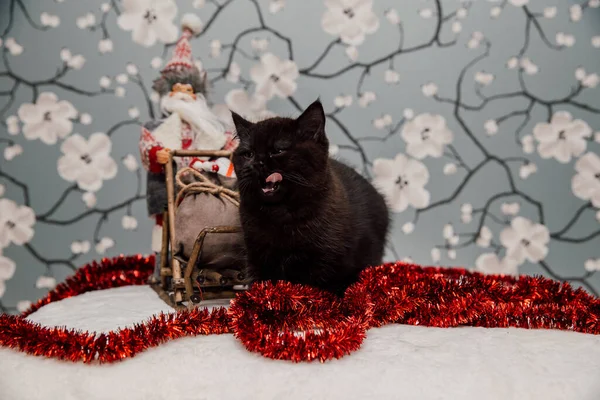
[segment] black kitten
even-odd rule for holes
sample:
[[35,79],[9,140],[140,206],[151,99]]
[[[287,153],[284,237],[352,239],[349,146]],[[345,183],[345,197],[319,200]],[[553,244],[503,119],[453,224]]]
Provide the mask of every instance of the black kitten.
[[240,214],[248,255],[248,275],[255,280],[283,280],[311,285],[340,294],[352,283],[356,281],[360,271],[369,266],[381,264],[389,222],[389,213],[383,198],[368,181],[350,167],[328,157],[329,143],[325,133],[325,116],[321,103],[317,100],[296,119],[274,117],[254,124],[232,112],[240,144],[232,157],[241,195]]

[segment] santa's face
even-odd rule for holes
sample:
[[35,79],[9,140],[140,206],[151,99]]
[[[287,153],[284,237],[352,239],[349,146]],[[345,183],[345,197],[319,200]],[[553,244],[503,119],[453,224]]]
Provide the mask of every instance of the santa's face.
[[170,93],[169,92],[169,97],[186,101],[195,101],[197,97],[194,92],[192,85],[186,84],[178,83],[174,84]]

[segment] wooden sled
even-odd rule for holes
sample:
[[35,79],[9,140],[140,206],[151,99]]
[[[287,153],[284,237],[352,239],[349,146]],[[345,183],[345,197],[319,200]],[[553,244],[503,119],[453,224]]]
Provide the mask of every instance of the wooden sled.
[[231,298],[235,296],[236,291],[243,290],[248,283],[244,274],[242,264],[238,268],[218,271],[203,267],[197,263],[201,257],[203,245],[207,235],[229,233],[241,233],[241,226],[216,226],[203,229],[198,233],[189,260],[177,255],[174,250],[176,239],[175,215],[176,211],[175,198],[175,179],[172,161],[174,157],[231,157],[231,152],[222,150],[216,151],[190,150],[172,150],[169,157],[169,161],[165,166],[166,184],[168,199],[167,210],[164,214],[163,223],[160,274],[160,281],[151,283],[152,287],[165,302],[176,309],[187,309],[196,307],[201,305],[202,300]]

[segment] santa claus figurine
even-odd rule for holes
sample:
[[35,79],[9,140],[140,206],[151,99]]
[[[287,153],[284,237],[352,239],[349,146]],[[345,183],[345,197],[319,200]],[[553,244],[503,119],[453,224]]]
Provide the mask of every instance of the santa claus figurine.
[[[152,250],[157,254],[157,269],[160,264],[159,257],[162,244],[162,219],[167,207],[167,195],[164,165],[168,162],[170,150],[233,150],[237,144],[231,132],[227,130],[221,121],[210,109],[204,96],[206,89],[206,74],[201,72],[193,61],[189,40],[198,26],[195,15],[185,15],[182,22],[182,35],[176,45],[173,56],[161,72],[161,76],[153,82],[153,88],[160,96],[161,120],[148,122],[143,126],[139,144],[142,163],[147,171],[147,199],[148,213],[156,221],[152,234]],[[177,157],[173,159],[175,170],[190,166],[195,169],[213,171],[228,176],[234,176],[234,171],[229,159],[187,158]],[[154,276],[158,278],[158,270]]]

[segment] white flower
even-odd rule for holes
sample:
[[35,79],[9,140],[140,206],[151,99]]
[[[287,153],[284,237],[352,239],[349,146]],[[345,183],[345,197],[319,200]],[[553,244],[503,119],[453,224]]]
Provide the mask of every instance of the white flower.
[[159,69],[162,65],[163,61],[162,58],[158,57],[154,57],[151,61],[151,67],[154,69]]
[[4,282],[12,278],[14,274],[16,269],[16,265],[14,261],[4,256],[0,255],[0,298],[2,298],[5,292],[6,287]]
[[524,153],[529,154],[534,153],[535,149],[534,139],[532,135],[526,135],[522,138],[521,142]]
[[18,110],[18,116],[24,122],[23,133],[26,139],[31,140],[40,139],[44,144],[52,145],[56,143],[59,138],[63,138],[71,133],[73,125],[71,119],[76,118],[77,112],[71,103],[65,100],[59,101],[56,95],[51,92],[43,92],[38,97],[35,104],[27,103],[21,105]]
[[114,244],[114,240],[108,237],[104,237],[96,244],[95,248],[97,253],[101,254],[105,253],[106,250],[113,247],[115,243]]
[[174,1],[170,0],[124,0],[122,3],[121,15],[117,18],[117,23],[121,29],[128,31],[132,31],[132,37],[133,41],[143,46],[148,47],[153,46],[157,40],[164,43],[169,43],[175,41],[177,37],[178,30],[173,21],[177,13],[177,7]]
[[89,241],[73,241],[70,248],[73,254],[85,254],[89,252],[91,246]]
[[268,39],[262,38],[255,38],[251,39],[251,46],[255,51],[262,52],[266,51],[268,49],[269,41]]
[[107,38],[105,39],[101,39],[98,43],[98,51],[102,54],[108,53],[113,51],[113,43],[111,39]]
[[484,225],[480,230],[478,234],[476,239],[476,243],[479,247],[486,248],[490,246],[493,236],[492,232],[488,227]]
[[448,240],[454,236],[455,232],[452,224],[446,223],[448,224],[445,224],[442,231],[442,235],[444,239]]
[[516,202],[511,202],[513,203],[502,203],[501,208],[501,212],[505,215],[513,215],[511,216],[517,215],[520,209],[520,204]]
[[539,70],[538,66],[533,63],[530,59],[525,57],[520,60],[520,64],[521,68],[525,71],[525,73],[529,75],[533,75],[538,74]]
[[41,289],[48,289],[50,290],[54,288],[57,284],[56,279],[52,277],[44,276],[40,276],[36,281],[36,288]]
[[465,8],[459,8],[456,13],[456,17],[459,19],[464,19],[468,14],[468,10]]
[[220,56],[222,48],[222,44],[219,40],[215,39],[210,42],[210,55],[212,58],[216,58]]
[[11,54],[15,56],[18,55],[22,54],[23,50],[24,50],[22,46],[16,42],[14,38],[11,37],[6,39],[4,44]]
[[18,144],[14,144],[14,145],[9,146],[4,149],[4,158],[8,161],[12,160],[13,159],[17,156],[21,154],[22,154],[23,150],[22,146]]
[[578,67],[575,71],[575,78],[579,81],[583,80],[586,76],[586,72],[584,68],[580,67]]
[[364,108],[376,100],[376,95],[373,91],[368,91],[361,94],[359,99],[358,102],[360,107]]
[[464,203],[461,207],[461,221],[466,224],[466,223],[470,223],[472,220],[472,216],[473,208],[471,204],[469,203]]
[[395,24],[396,25],[400,23],[400,18],[398,13],[396,9],[389,9],[384,14],[386,18],[391,24]]
[[22,313],[26,311],[32,306],[32,302],[28,300],[22,300],[18,302],[16,306],[18,311]]
[[432,17],[433,15],[433,10],[429,8],[424,8],[423,10],[422,8],[419,12],[420,17],[424,19],[428,19]]
[[75,70],[79,70],[82,69],[85,64],[86,60],[84,56],[80,54],[78,55],[72,56],[67,62],[67,66]]
[[87,208],[93,208],[96,204],[97,200],[95,194],[92,192],[85,192],[82,196],[82,200],[86,205]]
[[481,32],[477,31],[475,33],[474,31],[467,45],[468,48],[473,49],[478,48],[484,38],[483,34]]
[[506,257],[504,259],[500,260],[496,254],[492,253],[486,253],[479,256],[476,261],[476,270],[484,274],[518,276],[518,263],[513,259]]
[[58,16],[49,14],[47,12],[43,12],[40,16],[40,21],[43,26],[50,27],[54,28],[59,26],[60,24],[60,19]]
[[[247,92],[242,89],[232,89],[225,97],[225,101],[228,107],[233,111],[250,120],[261,120],[275,116],[274,113],[266,109],[266,98],[258,94],[256,94],[249,96]],[[229,119],[231,118],[230,113],[229,114]]]
[[392,124],[392,119],[391,115],[387,114],[385,114],[380,117],[373,120],[373,126],[377,129],[382,129]]
[[130,75],[134,76],[139,74],[139,71],[136,65],[132,63],[128,63],[126,66],[126,72]]
[[77,182],[78,187],[83,190],[94,192],[98,190],[102,187],[103,180],[111,179],[115,177],[117,172],[117,165],[110,155],[112,144],[110,139],[105,133],[94,133],[87,140],[77,133],[65,140],[61,146],[61,150],[64,155],[59,159],[57,164],[59,175],[68,182]]
[[452,163],[448,163],[444,165],[443,170],[444,175],[453,175],[457,172],[457,168],[456,164]]
[[193,3],[193,7],[197,9],[204,7],[206,0],[194,0]]
[[492,18],[496,18],[499,17],[502,11],[502,8],[497,6],[495,7],[493,7],[490,11],[490,15]]
[[389,159],[375,159],[373,166],[373,170],[375,177],[372,184],[380,191],[385,198],[388,205],[393,212],[403,212],[409,205],[419,209],[428,206],[430,199],[430,193],[424,187],[429,179],[429,173],[426,166],[419,161],[407,158],[404,154],[398,154],[393,160]]
[[328,150],[329,156],[333,157],[339,153],[339,146],[334,144],[331,144],[329,147],[329,152]]
[[93,26],[96,22],[95,15],[90,12],[88,12],[88,13],[76,19],[76,24],[79,29],[86,29]]
[[490,84],[494,79],[494,75],[490,73],[480,72],[476,72],[475,76],[474,77],[475,81],[480,84],[486,86]]
[[135,119],[136,119],[139,117],[140,113],[138,108],[136,107],[130,107],[128,110],[128,114],[130,118]]
[[589,0],[588,2],[588,6],[591,8],[596,8],[600,7],[600,0]]
[[82,113],[79,117],[79,122],[84,125],[90,125],[92,121],[92,118],[90,114],[86,113]]
[[438,86],[434,83],[430,82],[421,86],[421,89],[424,96],[429,97],[436,95],[438,91]]
[[392,69],[389,69],[385,71],[384,76],[384,81],[387,83],[398,83],[399,81],[399,75],[396,71]]
[[7,247],[11,242],[19,246],[29,242],[32,238],[34,234],[33,227],[35,223],[35,213],[31,208],[24,205],[18,206],[13,200],[2,198],[0,200],[0,249]]
[[456,34],[460,33],[462,30],[462,26],[461,22],[457,21],[456,21],[452,23],[451,28],[452,32]]
[[572,177],[571,185],[573,193],[578,197],[582,199],[591,201],[594,207],[600,208],[600,157],[592,151],[582,156],[575,164],[576,175]]
[[579,4],[575,4],[570,7],[569,11],[570,13],[570,17],[571,21],[577,22],[581,20],[583,13],[582,7]]
[[111,79],[107,76],[102,76],[99,81],[99,84],[101,88],[105,89],[111,86]]
[[8,117],[7,117],[5,121],[7,126],[7,132],[11,135],[16,135],[20,132],[20,128],[18,116],[12,115]]
[[566,111],[556,111],[552,117],[550,123],[541,122],[535,125],[533,131],[533,135],[539,141],[538,150],[541,157],[545,159],[552,157],[562,163],[567,163],[571,160],[572,156],[577,157],[584,153],[586,147],[586,138],[591,136],[592,131],[589,125],[582,120],[578,119],[574,120],[571,114]]
[[358,54],[358,49],[354,46],[347,46],[345,52],[348,58],[352,61],[356,61],[358,58],[359,52]]
[[580,67],[576,69],[575,74],[576,79],[580,82],[583,87],[592,88],[596,87],[600,81],[600,77],[595,73],[587,74],[584,68]]
[[431,255],[432,261],[435,263],[439,262],[441,258],[441,253],[439,249],[437,248],[433,248],[430,253]]
[[114,92],[116,97],[120,97],[121,98],[125,97],[126,91],[123,87],[120,86],[115,88],[115,92]]
[[414,223],[410,222],[407,223],[406,223],[402,226],[402,230],[404,234],[409,234],[413,232],[415,227]]
[[124,230],[134,230],[137,228],[138,224],[137,219],[134,217],[129,215],[125,215],[122,219],[122,226]]
[[519,175],[522,179],[526,179],[532,174],[536,173],[537,171],[537,166],[533,163],[529,162],[522,165],[519,170]]
[[112,7],[111,4],[107,3],[102,3],[100,8],[103,13],[106,13],[110,11]]
[[585,261],[584,266],[585,270],[589,272],[591,272],[600,271],[600,258],[595,260],[593,259],[589,259]]
[[487,134],[491,136],[491,135],[495,135],[498,131],[498,126],[496,121],[494,120],[487,120],[484,124],[484,128]]
[[297,64],[291,60],[282,60],[271,53],[265,53],[261,58],[261,62],[250,69],[250,78],[256,83],[256,87],[255,91],[269,100],[275,95],[281,98],[286,98],[294,93],[297,88],[296,80],[299,74]]
[[600,48],[600,35],[598,36],[594,36],[591,38],[591,42],[592,46],[596,48]]
[[59,54],[62,61],[66,63],[72,58],[72,55],[69,49],[67,48],[62,48]]
[[122,74],[118,74],[115,79],[120,84],[124,84],[128,83],[129,79],[128,75],[124,73],[120,73]]
[[524,6],[524,5],[528,4],[529,0],[509,0],[509,3],[513,5],[513,6],[520,7]]
[[327,10],[323,15],[321,25],[324,31],[329,34],[340,37],[343,43],[355,46],[362,44],[365,39],[365,35],[374,33],[379,28],[379,23],[378,18],[372,9],[373,0],[329,0],[325,2]]
[[564,32],[560,32],[556,34],[556,43],[561,46],[570,47],[572,47],[575,43],[575,38],[573,35],[562,33]]
[[506,65],[508,69],[515,69],[519,64],[519,60],[518,58],[513,56],[507,61]]
[[228,71],[227,70],[226,79],[230,82],[235,83],[239,82],[239,79],[241,74],[241,70],[240,66],[236,62],[232,62]]
[[403,110],[403,117],[408,120],[410,120],[414,118],[414,112],[412,109],[408,108],[407,108]]
[[511,225],[503,230],[500,235],[500,241],[507,250],[506,256],[515,260],[520,266],[526,259],[534,264],[544,259],[548,253],[548,249],[547,245],[550,239],[548,228],[541,224],[535,223],[523,217],[518,216],[511,221]]
[[406,152],[417,159],[422,159],[428,156],[438,158],[443,156],[444,146],[451,143],[453,139],[453,134],[447,127],[445,118],[443,116],[424,113],[407,122],[402,128],[401,136],[407,144]]
[[557,8],[555,7],[546,7],[545,9],[544,7],[543,14],[544,18],[551,19],[555,17],[557,13]]
[[126,168],[130,171],[136,171],[139,167],[137,160],[132,154],[128,154],[124,157],[123,157],[122,161]]
[[335,97],[334,101],[334,105],[338,108],[348,107],[352,105],[353,99],[352,95],[340,95]]
[[457,253],[455,249],[450,249],[447,251],[447,255],[449,259],[454,260],[456,259],[457,255]]
[[157,91],[152,91],[152,93],[150,95],[150,100],[155,103],[158,103],[160,100],[160,96]]
[[271,0],[269,6],[269,12],[272,14],[274,14],[278,12],[282,9],[283,9],[285,5],[285,1],[283,0]]

